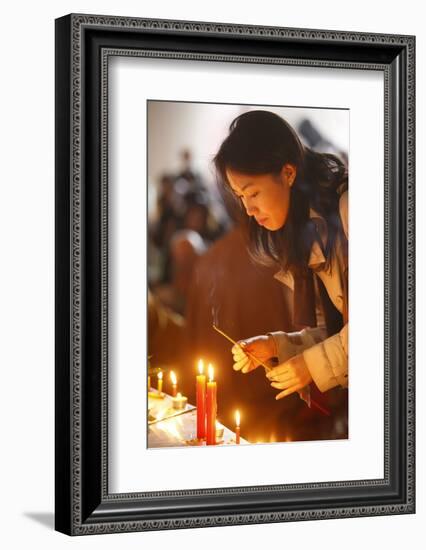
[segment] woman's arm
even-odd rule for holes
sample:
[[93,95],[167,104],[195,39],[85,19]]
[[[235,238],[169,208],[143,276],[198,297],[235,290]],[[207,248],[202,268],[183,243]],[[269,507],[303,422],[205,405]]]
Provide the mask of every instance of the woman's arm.
[[313,380],[322,393],[338,385],[344,387],[348,387],[348,324],[346,324],[340,332],[309,348],[303,351],[303,357],[311,375]]
[[281,366],[281,370],[289,360],[298,356],[303,357],[303,361],[309,372],[312,379],[320,391],[324,392],[339,385],[344,388],[348,386],[348,324],[346,324],[339,333],[324,339],[325,329],[319,328],[305,329],[299,332],[291,333],[276,332],[270,333],[275,341],[280,367],[276,367],[271,375],[276,377],[276,382],[282,382],[281,377],[277,375]]
[[[305,366],[319,390],[323,392],[337,386],[348,387],[348,324],[346,324],[339,333],[327,338],[325,328],[309,328],[299,332],[291,333],[275,332],[271,334],[275,342],[281,369],[285,373],[290,369],[293,373],[293,379],[299,370],[303,373]],[[343,230],[348,239],[348,193],[344,192],[340,198],[339,209]],[[272,374],[279,381],[287,375]],[[292,368],[286,363],[293,357]]]
[[306,328],[301,331],[288,333],[279,331],[268,333],[274,341],[278,359],[280,363],[287,361],[289,358],[302,353],[305,349],[309,348],[322,341],[326,338],[326,331],[325,327],[318,327],[314,328]]

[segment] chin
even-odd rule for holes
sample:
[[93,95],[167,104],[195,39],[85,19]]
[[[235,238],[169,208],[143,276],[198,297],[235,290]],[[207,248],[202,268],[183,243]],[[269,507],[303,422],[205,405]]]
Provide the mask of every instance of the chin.
[[283,226],[269,221],[264,224],[265,229],[269,230],[270,231],[276,231],[280,229]]

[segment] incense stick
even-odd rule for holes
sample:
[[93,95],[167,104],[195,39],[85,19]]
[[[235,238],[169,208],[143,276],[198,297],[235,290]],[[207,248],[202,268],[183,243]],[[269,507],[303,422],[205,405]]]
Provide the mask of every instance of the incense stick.
[[265,369],[268,372],[272,370],[272,368],[265,363],[261,361],[249,352],[245,350],[243,346],[234,340],[225,333],[214,324],[213,323],[213,328],[219,333],[223,336],[229,341],[235,345],[239,346],[245,354],[246,354],[254,361],[261,364]]

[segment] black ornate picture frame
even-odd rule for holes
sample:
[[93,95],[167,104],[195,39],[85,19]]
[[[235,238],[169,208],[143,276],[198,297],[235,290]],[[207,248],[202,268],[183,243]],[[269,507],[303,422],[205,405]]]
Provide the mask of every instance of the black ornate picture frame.
[[[415,37],[409,36],[237,25],[72,14],[56,20],[56,381],[56,445],[56,530],[71,535],[78,535],[198,527],[415,513],[414,366],[414,308],[415,88]],[[107,142],[108,108],[107,80],[109,56],[135,56],[158,58],[257,63],[381,71],[384,77],[384,190],[385,234],[384,397],[384,479],[205,489],[117,494],[108,492],[108,209],[108,171]]]

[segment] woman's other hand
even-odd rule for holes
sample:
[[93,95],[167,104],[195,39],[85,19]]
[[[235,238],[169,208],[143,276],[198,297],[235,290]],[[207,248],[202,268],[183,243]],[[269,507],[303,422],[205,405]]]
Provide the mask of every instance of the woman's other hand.
[[[237,371],[241,370],[241,372],[246,373],[256,368],[260,365],[259,361],[264,362],[275,356],[277,352],[275,343],[273,337],[269,335],[260,335],[240,341],[232,347],[232,351],[234,363],[233,369]],[[258,360],[257,362],[254,358]]]
[[287,361],[279,365],[266,374],[267,378],[271,381],[271,386],[277,389],[285,390],[276,395],[276,400],[280,399],[300,390],[311,382],[313,381],[302,354],[292,357]]

